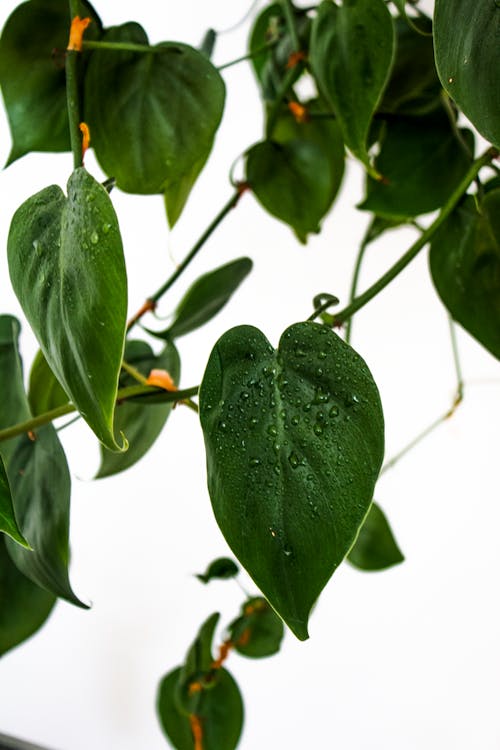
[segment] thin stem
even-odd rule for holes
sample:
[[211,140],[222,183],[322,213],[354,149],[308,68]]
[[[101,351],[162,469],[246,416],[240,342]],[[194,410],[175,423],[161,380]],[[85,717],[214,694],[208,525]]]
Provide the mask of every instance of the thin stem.
[[99,50],[120,51],[124,51],[140,53],[156,53],[164,51],[166,49],[160,45],[154,46],[123,42],[110,42],[87,40],[89,41],[83,41],[83,50]]
[[128,363],[124,360],[122,360],[121,367],[126,372],[139,383],[143,385],[148,385],[147,380],[137,369]]
[[149,297],[140,309],[130,320],[127,326],[127,332],[133,327],[146,311],[150,310],[154,310],[158,301],[171,287],[192,261],[215,230],[224,219],[238,203],[243,193],[249,187],[242,182],[237,188],[233,195],[204,232],[183,261],[169,278],[154,294]]
[[197,404],[191,399],[187,398],[179,402],[185,405],[189,408],[196,413],[199,413],[199,408]]
[[[170,392],[154,386],[133,385],[118,390],[116,403],[120,403],[129,400],[150,397],[154,395],[156,397],[154,403],[160,402],[175,402],[182,401],[198,394],[199,386],[196,386],[185,389]],[[25,433],[32,432],[62,416],[78,411],[73,404],[69,403],[51,410],[18,424],[0,430],[0,442],[13,438]]]
[[276,42],[272,42],[261,46],[252,52],[237,58],[231,61],[218,66],[216,67],[219,72],[237,64],[254,58],[266,51],[272,49],[276,44]]
[[[351,305],[356,296],[359,278],[360,273],[366,250],[369,243],[368,238],[371,227],[371,223],[366,231],[361,243],[356,260],[353,273],[349,297],[349,303]],[[345,341],[349,344],[351,339],[352,327],[352,316],[347,321],[345,331]]]
[[362,294],[356,298],[338,313],[333,315],[333,326],[341,325],[370,301],[404,270],[430,240],[441,225],[448,217],[477,175],[482,167],[498,155],[498,151],[490,146],[471,166],[468,171],[443,207],[435,220],[412,245],[408,250],[390,269]]
[[395,464],[430,434],[449,417],[449,410],[444,414],[442,415],[421,432],[413,439],[401,450],[383,465],[378,476],[382,476],[385,472],[394,467]]
[[339,299],[335,296],[330,294],[325,293],[316,296],[313,303],[315,307],[313,313],[305,320],[308,322],[312,322],[330,307],[339,303]]
[[286,21],[290,34],[292,40],[293,48],[292,52],[298,52],[300,49],[300,43],[296,26],[293,6],[291,0],[282,0],[282,5],[284,14]]
[[455,402],[457,405],[463,400],[464,383],[460,359],[456,334],[456,328],[450,315],[448,318],[452,350],[453,358],[457,380],[457,388]]
[[[83,162],[81,132],[80,134],[79,126],[81,119],[80,114],[78,80],[78,57],[79,53],[75,50],[67,50],[65,66],[66,74],[66,96],[69,122],[70,140],[73,159],[74,169],[81,167]],[[70,23],[79,13],[78,0],[69,0]]]

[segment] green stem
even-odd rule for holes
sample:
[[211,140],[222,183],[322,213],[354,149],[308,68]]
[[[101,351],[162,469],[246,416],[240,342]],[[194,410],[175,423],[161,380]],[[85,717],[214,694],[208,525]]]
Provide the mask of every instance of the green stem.
[[216,67],[219,72],[237,64],[254,58],[266,51],[272,49],[276,44],[276,42],[272,42],[261,46],[252,52],[237,58],[227,63],[226,63]]
[[[70,140],[73,157],[74,170],[82,166],[82,143],[79,125],[81,120],[80,115],[78,80],[78,57],[79,53],[75,50],[67,50],[65,67],[66,73],[66,96],[69,122]],[[69,0],[70,23],[78,15],[79,11],[77,0]]]
[[300,49],[300,43],[296,26],[293,6],[291,0],[282,0],[283,11],[290,34],[292,40],[293,48],[292,52],[298,52]]
[[[283,100],[295,81],[297,75],[296,66],[288,70],[288,71],[285,77],[268,116],[266,128],[266,138],[271,139],[272,135],[279,113]],[[297,64],[303,66],[302,62]]]
[[120,42],[113,42],[93,41],[89,40],[83,42],[83,50],[99,50],[122,51],[141,53],[161,52],[164,48],[159,45],[158,46],[144,45],[132,43]]
[[[173,402],[182,401],[198,394],[199,386],[195,386],[190,388],[174,391],[169,391],[153,386],[133,385],[118,390],[116,402],[117,403],[142,397],[150,397],[154,395],[156,397],[154,403],[160,402]],[[78,411],[73,404],[69,403],[51,410],[18,424],[0,430],[0,442],[13,438],[25,433],[32,432],[41,427],[55,420],[60,417]]]
[[[356,260],[353,273],[349,297],[349,304],[352,304],[357,292],[358,284],[360,273],[366,250],[369,244],[368,237],[372,225],[371,223],[366,231],[360,246]],[[352,316],[347,321],[345,331],[345,339],[346,343],[350,344],[352,329]]]
[[162,286],[152,295],[148,299],[140,309],[130,320],[127,326],[127,332],[133,327],[146,311],[154,309],[158,301],[171,287],[195,257],[212,234],[219,225],[230,212],[236,206],[247,186],[245,184],[241,184],[230,199],[220,211],[195,244],[184,260]]
[[457,380],[457,387],[455,400],[454,404],[455,408],[463,400],[464,390],[464,382],[461,365],[456,334],[456,328],[450,315],[448,318],[452,351],[454,364]]
[[137,369],[128,363],[124,360],[122,360],[121,367],[126,372],[139,383],[143,385],[148,385],[147,380]]
[[482,167],[498,155],[498,151],[491,146],[473,163],[468,171],[441,210],[437,218],[422,234],[401,258],[379,279],[362,294],[351,302],[342,310],[338,313],[333,315],[333,326],[340,326],[354,314],[368,303],[404,270],[420,251],[431,239],[437,230],[448,217],[477,175]]

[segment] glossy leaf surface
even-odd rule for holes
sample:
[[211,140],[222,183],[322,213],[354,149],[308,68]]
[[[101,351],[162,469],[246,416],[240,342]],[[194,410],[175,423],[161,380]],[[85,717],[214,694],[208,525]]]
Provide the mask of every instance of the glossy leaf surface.
[[28,398],[30,409],[33,417],[51,410],[69,402],[69,399],[67,395],[50,368],[41,350],[35,355],[30,372]]
[[[218,72],[203,54],[185,44],[164,42],[149,53],[101,50],[93,53],[86,78],[86,118],[92,134],[92,144],[104,172],[115,177],[118,187],[128,192],[146,194],[167,193],[167,209],[171,224],[175,223],[189,190],[210,153],[214,137],[223,112],[225,93],[224,83]],[[147,45],[149,40],[139,24],[129,23],[122,26],[108,29],[103,38],[107,42],[122,42]],[[171,202],[173,215],[168,211]]]
[[430,268],[434,284],[443,302],[454,319],[460,324],[496,357],[500,359],[500,189],[495,189],[486,194],[480,205],[481,214],[477,210],[474,198],[468,197],[450,216],[432,239],[430,254]]
[[[132,401],[126,401],[116,405],[114,421],[115,434],[123,434],[128,442],[128,451],[119,453],[107,450],[101,443],[101,462],[96,478],[106,477],[123,471],[133,465],[143,457],[155,442],[162,430],[173,408],[173,402],[147,405]],[[155,355],[149,345],[144,341],[127,340],[124,357],[126,362],[134,367],[146,378],[153,369],[166,370],[171,376],[175,384],[178,385],[180,374],[180,361],[178,353],[173,343],[167,343],[159,354]],[[128,373],[122,372],[119,383],[121,388],[137,383]]]
[[57,598],[35,584],[21,573],[12,561],[6,549],[4,539],[0,537],[0,656],[34,634],[44,623],[48,617]]
[[394,32],[392,19],[384,0],[344,0],[340,6],[326,0],[319,5],[317,15],[313,23],[310,52],[310,61],[313,73],[319,89],[334,112],[342,132],[346,145],[367,167],[370,163],[366,143],[371,120],[381,97],[391,69],[394,50]]
[[382,570],[403,562],[404,557],[400,550],[384,513],[376,503],[372,503],[366,518],[360,529],[357,539],[347,558],[352,565],[363,570],[370,571]]
[[262,658],[270,656],[278,652],[280,648],[284,633],[284,627],[283,622],[269,605],[266,600],[261,597],[254,597],[244,603],[240,617],[233,621],[229,626],[230,637],[235,646],[235,650],[242,655],[251,658]]
[[[69,13],[67,0],[31,0],[19,5],[10,16],[4,28],[0,42],[0,83],[10,126],[13,143],[8,164],[31,151],[70,151],[70,145],[66,93],[64,54],[68,41],[69,27]],[[89,3],[79,0],[80,16],[89,16],[94,20],[86,33],[86,38],[97,38],[100,34],[100,23]]]
[[416,118],[404,118],[386,123],[380,153],[375,161],[376,170],[383,175],[383,182],[367,177],[367,197],[358,207],[387,218],[405,218],[417,216],[441,208],[472,163],[473,137],[471,131],[459,130],[464,143],[460,142],[443,109],[429,115]]
[[67,198],[58,186],[48,187],[30,198],[16,211],[11,224],[8,243],[9,268],[13,287],[50,366],[65,391],[100,440],[112,450],[120,450],[113,435],[113,415],[124,342],[127,305],[127,284],[121,239],[116,216],[108,194],[83,168],[79,168],[69,177]]
[[0,454],[0,531],[8,535],[16,542],[24,547],[29,546],[22,534],[17,523],[15,515],[10,487],[7,474],[3,460]]
[[[243,724],[243,703],[238,686],[228,671],[222,668],[217,672],[217,681],[213,688],[202,692],[197,713],[202,727],[203,750],[233,750],[237,747]],[[162,729],[172,745],[177,750],[195,750],[195,746],[189,718],[178,709],[176,701],[176,692],[182,669],[178,668],[169,673],[160,683],[157,701],[157,710]]]
[[314,143],[301,140],[294,140],[283,144],[267,141],[260,142],[251,148],[247,155],[246,178],[259,202],[269,213],[292,227],[301,242],[306,242],[308,233],[318,233],[320,229],[319,223],[328,209],[333,188],[332,175],[325,160],[322,150]]
[[485,139],[500,148],[500,100],[498,93],[500,86],[500,73],[498,39],[500,8],[494,0],[436,0],[434,15],[434,35],[437,70],[444,88]]
[[186,334],[208,322],[223,308],[252,269],[252,261],[248,258],[239,258],[201,276],[188,290],[178,305],[174,315],[174,320],[165,334],[169,338],[173,339]]
[[33,549],[29,552],[8,538],[6,543],[9,554],[20,571],[34,582],[48,591],[78,606],[87,607],[76,596],[71,587],[68,576],[69,549],[68,545],[69,529],[69,513],[71,482],[65,455],[55,430],[50,424],[36,431],[35,440],[22,436],[8,465],[8,472],[14,500],[14,505],[20,528]]
[[[15,317],[8,315],[0,315],[0,385],[1,389],[0,408],[0,428],[6,428],[25,421],[31,416],[28,406],[23,381],[23,369],[18,349],[19,343],[20,326],[19,322]],[[14,438],[0,443],[0,452],[6,465],[7,465],[20,438]]]
[[200,390],[200,417],[205,439],[209,491],[216,519],[230,547],[280,616],[300,639],[308,638],[307,623],[311,608],[324,586],[351,547],[370,505],[383,454],[383,419],[378,390],[363,359],[328,328],[315,323],[298,323],[285,331],[276,352],[258,329],[248,326],[235,327],[221,337],[211,353]]
[[227,579],[232,578],[238,575],[239,569],[232,559],[225,557],[215,559],[209,564],[204,574],[197,574],[196,577],[201,582],[206,584],[215,579]]

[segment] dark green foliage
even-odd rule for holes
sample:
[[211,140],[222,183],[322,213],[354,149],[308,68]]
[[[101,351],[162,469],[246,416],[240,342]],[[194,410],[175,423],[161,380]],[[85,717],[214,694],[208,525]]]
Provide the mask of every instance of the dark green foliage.
[[366,518],[360,529],[356,541],[347,558],[351,564],[360,569],[369,571],[382,570],[402,562],[404,558],[398,546],[384,513],[376,503],[372,503]]
[[230,558],[222,557],[223,558],[218,558],[210,563],[205,572],[205,573],[196,575],[197,579],[206,584],[215,579],[226,579],[233,578],[238,574],[239,570],[238,566]]
[[242,606],[240,616],[231,623],[228,628],[231,640],[234,644],[235,650],[242,655],[251,658],[264,658],[279,652],[284,633],[284,627],[282,621],[263,597],[254,597],[247,600]]

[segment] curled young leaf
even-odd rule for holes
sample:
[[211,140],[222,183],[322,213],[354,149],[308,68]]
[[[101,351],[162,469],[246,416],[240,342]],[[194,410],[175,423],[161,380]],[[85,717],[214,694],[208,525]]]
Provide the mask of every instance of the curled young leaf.
[[300,640],[308,637],[307,624],[311,606],[351,547],[370,504],[383,455],[384,431],[379,392],[363,359],[330,330],[316,323],[298,323],[285,330],[276,352],[258,329],[244,325],[230,330],[219,339],[210,356],[200,390],[200,415],[207,455],[208,485],[215,517],[230,547],[274,608]]

